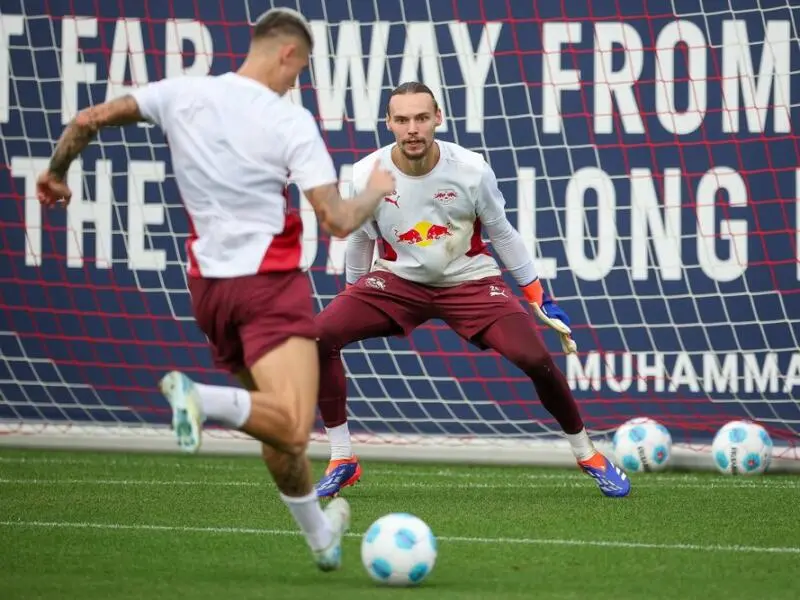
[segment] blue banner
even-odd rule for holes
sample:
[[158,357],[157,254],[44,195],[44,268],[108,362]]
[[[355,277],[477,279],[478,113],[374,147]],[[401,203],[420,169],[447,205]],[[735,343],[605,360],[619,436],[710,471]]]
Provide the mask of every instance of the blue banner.
[[[347,0],[302,0],[276,3],[301,9],[312,22],[316,43],[310,66],[292,96],[315,114],[344,181],[355,161],[391,139],[381,120],[390,89],[404,80],[421,79],[434,90],[446,117],[439,136],[484,153],[498,175],[511,221],[522,234],[544,278],[574,322],[579,356],[557,356],[591,428],[607,431],[630,417],[648,415],[664,422],[677,440],[704,440],[728,419],[743,417],[760,420],[779,440],[796,438],[800,425],[800,212],[800,145],[796,133],[800,117],[800,10],[783,1],[721,2],[716,0],[523,2],[392,0],[361,4]],[[192,320],[184,273],[187,224],[161,131],[145,125],[103,131],[69,173],[75,196],[68,211],[41,211],[33,185],[62,130],[77,110],[163,77],[222,73],[238,67],[247,49],[251,24],[272,3],[241,0],[210,2],[0,0],[0,25],[0,247],[0,419],[145,423],[166,422],[165,404],[154,388],[163,371],[177,367],[205,382],[229,381],[213,369],[204,338]],[[480,353],[436,321],[406,339],[373,340],[346,350],[353,431],[528,436],[557,430],[523,374],[491,352]],[[294,198],[305,224],[304,256],[321,309],[343,285],[344,242],[322,235],[305,200]],[[542,332],[554,353],[560,352],[555,336]]]

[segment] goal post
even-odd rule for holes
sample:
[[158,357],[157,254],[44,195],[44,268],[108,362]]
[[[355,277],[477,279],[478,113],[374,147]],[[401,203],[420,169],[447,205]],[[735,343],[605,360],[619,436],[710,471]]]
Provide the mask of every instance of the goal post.
[[[164,138],[157,128],[142,125],[103,131],[68,172],[74,197],[67,211],[42,211],[33,186],[64,126],[78,110],[163,77],[220,74],[241,64],[252,24],[271,5],[299,8],[311,21],[316,41],[309,68],[289,96],[315,113],[344,185],[355,161],[392,140],[382,121],[389,90],[404,80],[419,79],[431,87],[445,114],[439,137],[483,153],[497,174],[512,224],[518,228],[543,278],[572,319],[579,355],[565,358],[554,335],[542,333],[578,400],[588,428],[602,444],[628,418],[650,415],[671,429],[678,467],[709,468],[709,441],[720,426],[732,419],[754,419],[766,427],[776,442],[776,469],[800,470],[800,143],[796,134],[800,120],[800,8],[779,0],[742,3],[695,0],[524,2],[401,0],[287,0],[56,2],[4,1],[0,21],[0,445],[169,451],[168,408],[155,387],[163,372],[177,367],[205,383],[230,383],[229,377],[213,368],[204,338],[192,319],[185,272],[187,225]],[[480,352],[435,320],[408,337],[371,340],[345,348],[351,429],[360,455],[378,459],[567,464],[572,458],[526,376],[492,352]],[[321,234],[309,204],[295,192],[293,201],[304,222],[303,259],[320,309],[344,286],[344,241]],[[237,435],[217,430],[208,433],[207,451],[250,454],[255,446]],[[311,447],[315,456],[326,455],[319,430]]]

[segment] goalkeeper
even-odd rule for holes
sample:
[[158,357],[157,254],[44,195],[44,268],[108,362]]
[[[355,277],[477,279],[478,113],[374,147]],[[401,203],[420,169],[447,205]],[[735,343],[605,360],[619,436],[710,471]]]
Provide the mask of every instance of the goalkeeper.
[[[396,140],[355,163],[353,173],[354,192],[362,189],[376,161],[388,166],[397,180],[395,193],[383,199],[371,218],[349,237],[346,253],[346,288],[315,319],[320,335],[320,409],[331,447],[331,459],[323,478],[315,485],[319,496],[334,496],[361,477],[361,466],[352,452],[346,414],[346,380],[339,350],[346,345],[369,338],[406,335],[429,319],[441,319],[462,337],[482,349],[492,348],[529,375],[544,407],[560,425],[582,470],[593,478],[605,496],[626,496],[630,490],[629,477],[595,449],[587,434],[575,400],[566,381],[541,340],[530,315],[502,279],[499,266],[482,241],[481,231],[484,227],[496,253],[520,287],[535,315],[559,335],[564,353],[576,352],[568,317],[546,293],[521,238],[506,217],[503,198],[492,169],[480,155],[455,144],[436,140],[433,134],[443,117],[430,89],[423,84],[409,81],[396,88],[389,97],[385,122]],[[378,259],[372,264],[375,243],[378,247]]]

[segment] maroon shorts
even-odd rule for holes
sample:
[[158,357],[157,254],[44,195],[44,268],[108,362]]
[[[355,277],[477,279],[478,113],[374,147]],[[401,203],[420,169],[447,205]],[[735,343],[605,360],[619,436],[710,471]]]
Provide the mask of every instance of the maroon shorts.
[[188,278],[194,316],[199,327],[205,334],[210,342],[215,365],[234,373],[250,368],[259,358],[291,337],[318,338],[317,329],[314,323],[314,311],[309,280],[306,272],[297,271],[277,272],[225,279]]
[[417,327],[429,319],[441,319],[460,336],[480,347],[485,347],[473,338],[499,319],[510,314],[527,313],[522,303],[513,293],[501,277],[489,277],[448,287],[434,287],[408,281],[388,272],[378,271],[369,273],[340,294],[360,300],[382,311],[396,324],[396,334],[408,335]]

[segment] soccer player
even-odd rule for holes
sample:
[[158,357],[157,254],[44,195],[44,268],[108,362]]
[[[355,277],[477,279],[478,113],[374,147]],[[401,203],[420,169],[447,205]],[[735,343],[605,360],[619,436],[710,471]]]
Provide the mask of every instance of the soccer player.
[[[331,446],[331,462],[316,488],[319,496],[332,496],[361,477],[361,466],[352,451],[346,416],[346,380],[339,349],[358,340],[409,333],[428,319],[440,318],[458,334],[481,349],[492,348],[531,377],[540,401],[562,428],[579,465],[607,496],[626,496],[631,486],[627,475],[596,450],[585,430],[579,410],[567,383],[540,338],[531,317],[503,280],[497,263],[481,240],[481,231],[484,227],[500,260],[515,279],[538,318],[558,333],[565,353],[576,352],[567,316],[544,290],[519,233],[509,223],[494,173],[483,157],[458,145],[434,139],[435,128],[442,123],[442,114],[430,89],[419,82],[403,83],[390,94],[385,120],[396,141],[370,154],[353,166],[353,186],[361,190],[374,163],[389,164],[397,179],[397,189],[382,202],[371,219],[349,237],[346,252],[346,288],[318,316],[321,381],[320,409]],[[371,265],[376,242],[380,257]]]
[[395,184],[393,174],[375,163],[360,194],[344,202],[339,194],[336,171],[312,114],[284,97],[308,62],[313,43],[311,28],[300,12],[274,8],[263,15],[253,29],[249,51],[239,70],[222,75],[164,80],[142,87],[121,98],[81,111],[61,135],[48,169],[37,180],[39,201],[49,207],[70,202],[71,192],[64,181],[68,167],[101,128],[145,121],[159,125],[168,138],[176,180],[190,220],[188,283],[195,320],[210,342],[215,364],[236,375],[246,389],[198,384],[179,372],[170,372],[159,383],[173,410],[172,424],[181,450],[195,453],[200,447],[203,422],[207,419],[244,432],[262,442],[263,457],[285,503],[304,534],[319,568],[329,572],[341,564],[341,539],[349,524],[350,512],[347,502],[332,503],[323,511],[313,487],[306,450],[316,411],[319,380],[317,338],[309,280],[299,267],[301,255],[301,220],[286,213],[285,191],[289,176],[307,196],[323,228],[335,236],[345,236],[361,225]]

